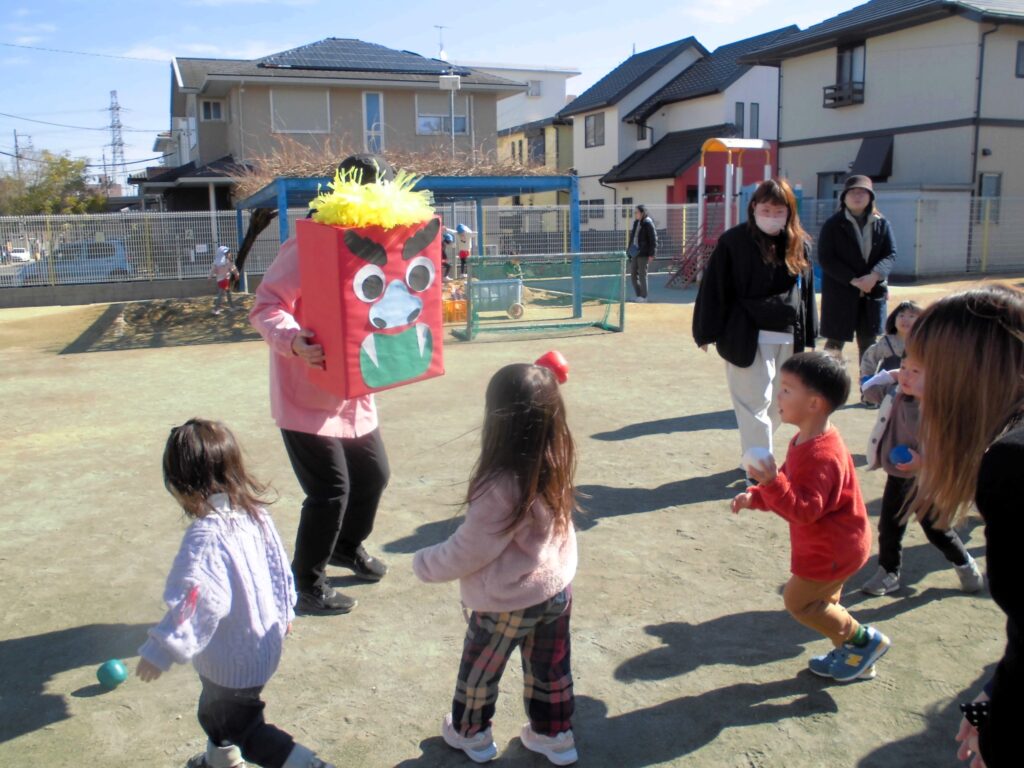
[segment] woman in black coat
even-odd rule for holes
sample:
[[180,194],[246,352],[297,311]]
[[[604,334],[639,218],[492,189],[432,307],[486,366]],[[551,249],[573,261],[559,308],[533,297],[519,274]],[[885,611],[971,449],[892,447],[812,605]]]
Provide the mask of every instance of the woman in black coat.
[[795,196],[786,180],[764,180],[755,191],[748,206],[748,220],[721,235],[702,278],[694,309],[693,335],[697,345],[704,349],[712,342],[726,363],[726,376],[740,432],[741,452],[753,447],[773,448],[773,433],[779,422],[774,394],[781,365],[791,355],[813,345],[818,331],[812,272],[809,259],[810,239],[800,225]]
[[840,199],[841,207],[822,227],[818,244],[818,259],[822,269],[821,334],[826,340],[825,350],[840,352],[845,342],[856,339],[860,358],[881,333],[886,319],[888,291],[887,279],[895,263],[896,249],[892,229],[888,221],[876,209],[872,182],[868,177],[857,175],[847,179]]

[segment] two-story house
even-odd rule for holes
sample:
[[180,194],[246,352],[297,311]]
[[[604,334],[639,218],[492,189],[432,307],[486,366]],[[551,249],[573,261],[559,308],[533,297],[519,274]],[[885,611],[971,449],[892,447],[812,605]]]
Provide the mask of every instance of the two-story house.
[[779,166],[782,173],[820,199],[835,198],[849,173],[869,175],[881,193],[903,190],[959,191],[984,197],[1024,196],[1024,6],[1020,0],[872,0],[751,54],[743,59],[747,63],[776,66],[780,71]]
[[[684,203],[696,199],[696,166],[704,140],[717,136],[762,138],[771,141],[776,138],[777,72],[772,68],[739,63],[740,56],[799,31],[793,26],[717,48],[712,54],[692,36],[630,57],[562,110],[558,116],[574,119],[574,164],[580,178],[581,202],[589,203],[588,220],[603,219],[602,207],[613,206],[623,218],[630,215],[628,208],[636,203],[659,204]],[[717,158],[708,164],[708,190],[723,189],[724,159]],[[758,179],[765,164],[763,156],[751,157],[748,178]]]
[[[327,146],[329,139],[353,152],[416,152],[451,151],[453,139],[457,153],[496,152],[497,130],[497,102],[500,97],[526,91],[527,84],[355,39],[329,38],[254,60],[174,58],[171,68],[171,132],[157,138],[160,149],[172,152],[173,166],[152,176],[140,186],[174,191],[182,204],[173,207],[207,208],[207,188],[231,186],[230,166],[272,155],[284,136],[312,148]],[[453,74],[459,86],[452,97]]]

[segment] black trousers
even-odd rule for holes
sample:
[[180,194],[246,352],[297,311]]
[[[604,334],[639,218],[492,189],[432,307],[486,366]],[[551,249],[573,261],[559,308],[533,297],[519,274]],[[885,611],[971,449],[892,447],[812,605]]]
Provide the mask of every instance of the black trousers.
[[201,726],[211,741],[217,746],[236,745],[240,750],[245,761],[267,768],[282,768],[295,744],[293,737],[286,732],[265,721],[263,713],[265,705],[260,696],[263,687],[240,689],[224,688],[200,676],[202,687],[198,708],[198,718]]
[[[908,524],[900,522],[902,510],[913,481],[913,478],[901,478],[889,475],[884,488],[879,523],[879,565],[890,573],[899,573],[902,560],[902,540]],[[969,559],[969,555],[957,533],[951,529],[947,530],[936,529],[926,517],[920,524],[928,540],[939,549],[949,562],[956,566],[965,565]]]
[[390,470],[384,445],[378,429],[364,436],[352,439],[321,436],[281,429],[285,446],[297,479],[306,497],[302,505],[292,565],[297,591],[308,592],[325,584],[325,568],[332,553],[351,554],[371,534],[379,503],[390,476]]
[[630,273],[632,285],[637,298],[646,298],[648,294],[648,268],[650,259],[647,257],[635,256],[630,258]]
[[[854,333],[858,349],[858,365],[866,350],[878,340],[878,322],[871,309],[869,300],[861,296],[859,303]],[[825,350],[842,351],[845,341],[836,339],[826,339]],[[881,316],[885,317],[883,308]]]

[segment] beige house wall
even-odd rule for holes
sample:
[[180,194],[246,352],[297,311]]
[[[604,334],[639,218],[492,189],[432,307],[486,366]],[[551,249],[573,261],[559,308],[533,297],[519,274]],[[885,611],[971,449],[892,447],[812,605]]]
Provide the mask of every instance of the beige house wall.
[[837,49],[833,48],[784,61],[781,66],[782,122],[780,138],[784,141],[967,118],[973,116],[979,25],[956,16],[951,18],[868,39],[865,46],[865,102],[861,104],[826,110],[822,105],[823,89],[836,83]]
[[982,116],[988,118],[1024,120],[1024,78],[1016,77],[1016,60],[1018,43],[1024,41],[1024,26],[1004,26],[986,38],[986,46],[983,89],[982,96]]
[[[449,109],[447,96],[441,96],[436,90],[331,88],[327,86],[312,86],[306,89],[311,92],[327,92],[329,99],[330,133],[274,133],[271,117],[271,86],[247,84],[242,87],[233,87],[229,95],[231,121],[224,124],[224,147],[238,159],[247,160],[271,154],[279,147],[279,137],[285,137],[313,148],[323,146],[328,139],[341,140],[351,151],[364,152],[363,111],[363,93],[382,93],[383,136],[385,150],[414,151],[422,152],[451,148],[450,135],[417,135],[417,96],[423,112],[437,113],[440,108],[447,116]],[[470,133],[456,135],[456,150],[468,153],[472,148],[493,153],[496,147],[495,94],[464,92],[456,93],[456,114],[461,115],[471,108]],[[274,88],[292,91],[301,86],[287,85]],[[227,153],[222,152],[209,159],[204,146],[204,162]]]
[[978,163],[978,172],[1002,173],[1001,196],[1005,198],[1024,198],[1024,128],[982,126],[979,137],[979,145],[982,150],[987,149],[991,150],[990,156],[980,152]]

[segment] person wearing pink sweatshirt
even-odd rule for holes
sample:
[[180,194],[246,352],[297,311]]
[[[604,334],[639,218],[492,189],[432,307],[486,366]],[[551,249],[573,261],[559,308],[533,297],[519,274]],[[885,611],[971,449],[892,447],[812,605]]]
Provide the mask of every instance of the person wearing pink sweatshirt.
[[572,514],[576,506],[574,481],[575,450],[555,372],[541,364],[511,364],[497,371],[487,387],[481,453],[468,485],[466,519],[448,540],[415,553],[413,571],[425,583],[459,580],[462,602],[470,614],[451,712],[442,719],[442,735],[446,743],[481,764],[498,756],[491,729],[501,675],[515,648],[520,647],[524,677],[524,696],[529,720],[520,733],[522,744],[557,765],[568,765],[578,760],[571,724],[574,707],[569,631],[572,600],[571,583],[578,565]]
[[[330,586],[325,575],[327,565],[350,569],[359,580],[379,582],[389,570],[384,562],[368,553],[363,544],[372,531],[380,501],[391,475],[373,394],[343,400],[312,383],[306,369],[324,365],[324,351],[306,317],[301,288],[297,238],[286,239],[259,285],[248,320],[270,346],[270,387],[271,413],[282,434],[283,442],[304,496],[292,563],[298,598],[295,611],[307,615],[332,615],[349,613],[358,602]],[[365,183],[373,183],[379,173],[385,178],[394,178],[394,171],[382,157],[356,155],[345,159],[339,169],[360,168]]]

